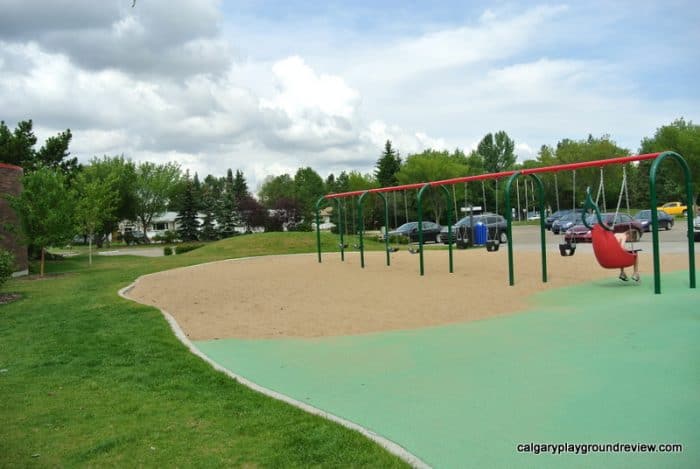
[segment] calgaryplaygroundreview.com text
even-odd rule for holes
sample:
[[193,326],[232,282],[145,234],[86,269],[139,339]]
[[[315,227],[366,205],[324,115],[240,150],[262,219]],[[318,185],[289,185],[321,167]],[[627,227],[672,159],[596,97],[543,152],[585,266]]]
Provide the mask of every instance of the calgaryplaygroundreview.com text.
[[521,443],[517,444],[516,449],[519,453],[546,454],[573,454],[584,455],[592,453],[683,453],[683,445],[676,443],[660,443],[656,444],[648,443],[617,443],[603,443],[599,444],[579,443],[561,443],[557,444],[547,443]]

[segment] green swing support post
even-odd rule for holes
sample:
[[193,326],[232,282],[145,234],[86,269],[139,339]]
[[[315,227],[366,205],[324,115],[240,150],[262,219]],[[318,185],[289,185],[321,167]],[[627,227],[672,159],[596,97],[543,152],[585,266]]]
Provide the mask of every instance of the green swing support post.
[[[424,267],[423,246],[424,242],[423,237],[423,228],[422,230],[423,220],[422,197],[426,190],[432,186],[429,183],[422,186],[418,193],[417,198],[419,241],[419,253],[420,275],[424,276]],[[453,264],[452,235],[452,227],[451,212],[452,200],[450,192],[444,185],[439,186],[445,195],[448,209],[447,211],[448,231],[449,270],[450,273],[453,273]]]
[[[320,231],[320,211],[325,201],[327,201],[326,197],[324,196],[318,199],[315,206],[316,210],[315,216],[316,224],[316,235],[317,247],[318,263],[322,262],[321,240]],[[341,261],[345,261],[344,251],[345,247],[344,242],[344,229],[342,221],[343,221],[341,204],[340,203],[340,199],[336,198],[335,201],[338,212],[338,221],[340,240],[340,245]]]
[[[690,168],[684,158],[678,153],[668,151],[662,153],[654,159],[649,172],[651,214],[652,216],[652,235],[653,257],[654,279],[654,290],[655,294],[661,294],[659,246],[658,221],[656,185],[657,170],[660,165],[665,159],[670,158],[675,159],[683,170],[685,183],[687,203],[691,208],[694,202],[692,189]],[[689,280],[690,288],[696,288],[695,263],[694,243],[693,234],[693,211],[690,207],[686,212],[687,218],[687,232],[689,263]]]
[[509,272],[509,285],[514,286],[514,270],[513,255],[512,232],[511,185],[522,174],[530,177],[537,183],[539,204],[540,222],[540,238],[541,252],[542,280],[543,284],[547,282],[547,263],[546,254],[545,231],[544,202],[544,187],[541,178],[534,174],[524,174],[520,171],[517,171],[511,175],[507,181],[505,191],[505,213],[507,224],[508,264]]

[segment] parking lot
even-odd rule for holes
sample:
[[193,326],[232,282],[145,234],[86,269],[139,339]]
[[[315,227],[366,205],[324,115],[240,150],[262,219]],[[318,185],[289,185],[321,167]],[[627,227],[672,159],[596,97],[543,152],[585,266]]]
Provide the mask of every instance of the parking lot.
[[[659,230],[660,240],[660,248],[662,252],[687,252],[687,241],[685,220],[677,218],[674,226],[670,231]],[[513,241],[515,250],[539,250],[540,246],[540,241],[539,226],[535,225],[521,225],[519,226],[513,226]],[[554,251],[558,252],[558,244],[564,242],[564,235],[556,235],[546,229],[545,236],[548,251]],[[635,248],[650,252],[652,251],[652,232],[645,232],[640,241],[635,243]],[[592,252],[592,246],[588,243],[577,244],[577,252]]]

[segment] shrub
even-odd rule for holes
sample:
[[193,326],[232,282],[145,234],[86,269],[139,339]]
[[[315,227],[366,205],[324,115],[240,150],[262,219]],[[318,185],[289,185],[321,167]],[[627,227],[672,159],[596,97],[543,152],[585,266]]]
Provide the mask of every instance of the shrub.
[[397,235],[391,235],[389,239],[389,243],[392,244],[409,244],[409,239],[407,236]]
[[204,246],[204,244],[198,243],[191,243],[187,244],[184,244],[178,245],[175,249],[176,254],[183,254],[190,251],[197,249],[203,246]]
[[291,224],[290,222],[287,227],[288,231],[307,232],[313,231],[312,228],[311,222],[302,221],[295,224]]
[[0,249],[0,287],[10,278],[14,270],[14,256],[10,252]]
[[164,254],[165,256],[169,256],[173,254],[173,249],[171,247],[167,246],[165,247],[164,248]]
[[173,243],[176,241],[177,237],[177,233],[173,231],[167,230],[163,233],[162,238],[162,240],[166,243]]

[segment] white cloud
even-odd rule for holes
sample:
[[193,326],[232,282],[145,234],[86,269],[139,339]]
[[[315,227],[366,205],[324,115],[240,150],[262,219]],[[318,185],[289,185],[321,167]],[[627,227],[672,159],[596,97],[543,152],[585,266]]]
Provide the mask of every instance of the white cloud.
[[576,41],[570,29],[580,18],[567,17],[574,6],[542,6],[517,10],[491,9],[473,14],[470,20],[444,27],[432,24],[428,33],[416,24],[415,35],[342,43],[337,39],[324,49],[323,40],[304,48],[315,37],[333,38],[333,31],[300,30],[300,43],[270,27],[256,34],[268,41],[263,59],[256,56],[257,44],[233,31],[227,40],[222,36],[220,3],[215,0],[140,1],[136,10],[122,5],[83,0],[48,2],[10,0],[0,16],[0,108],[8,124],[31,118],[44,138],[70,126],[75,136],[71,151],[84,161],[95,155],[122,153],[137,160],[175,161],[201,174],[224,174],[227,167],[244,170],[253,188],[268,174],[294,173],[299,166],[310,166],[324,174],[346,170],[370,171],[388,138],[403,156],[427,149],[473,149],[485,133],[506,130],[516,141],[519,160],[532,158],[541,144],[554,144],[559,139],[608,133],[633,149],[640,138],[680,115],[697,120],[698,99],[693,95],[651,99],[629,71],[629,63],[621,64],[601,53],[577,57],[561,53],[546,54],[555,41]]
[[384,147],[386,141],[391,140],[394,148],[399,149],[405,155],[413,153],[418,153],[426,149],[443,150],[448,149],[446,142],[442,139],[433,139],[423,132],[409,132],[396,125],[389,126],[382,121],[377,120],[372,122],[362,134],[362,138],[366,144],[367,148],[379,149]]
[[542,32],[542,28],[551,20],[567,10],[566,6],[539,6],[526,11],[522,14],[506,16],[487,10],[476,25],[439,30],[415,37],[405,38],[386,46],[374,46],[369,50],[349,59],[350,67],[346,68],[348,74],[357,78],[368,77],[380,82],[409,80],[418,77],[426,81],[425,74],[452,68],[470,66],[485,63],[491,63],[511,57],[527,48]]
[[324,114],[349,119],[353,118],[359,102],[359,95],[357,91],[347,86],[341,77],[326,74],[318,75],[299,56],[293,56],[280,61],[274,64],[272,71],[278,82],[279,92],[274,98],[269,100],[265,99],[261,103],[263,107],[283,110],[291,117],[302,117],[311,111],[319,111]]
[[515,148],[515,152],[517,156],[517,160],[520,162],[536,157],[536,151],[526,143],[520,142],[521,143],[516,143]]

